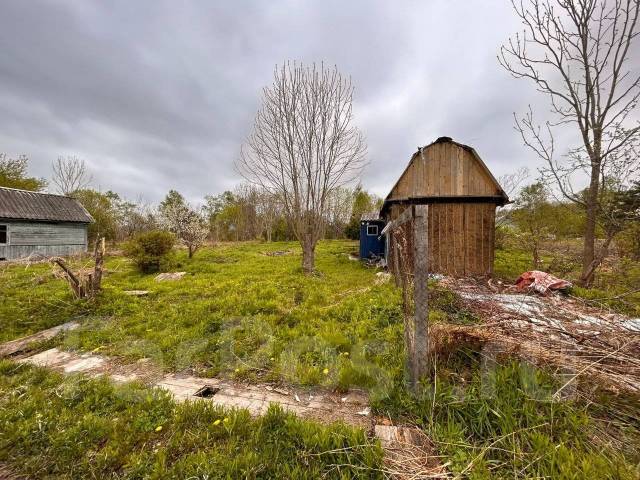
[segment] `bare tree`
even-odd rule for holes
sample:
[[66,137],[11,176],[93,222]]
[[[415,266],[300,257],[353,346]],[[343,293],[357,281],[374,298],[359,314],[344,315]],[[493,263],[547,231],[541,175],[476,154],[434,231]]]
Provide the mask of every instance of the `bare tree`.
[[[532,109],[521,119],[516,118],[516,128],[522,136],[524,143],[546,162],[542,172],[545,178],[554,180],[562,195],[585,209],[586,217],[583,251],[582,283],[588,285],[592,282],[596,255],[596,229],[602,197],[601,190],[609,181],[610,176],[620,171],[620,163],[627,161],[637,162],[637,158],[628,155],[628,150],[638,137],[640,126],[632,121],[632,113],[640,96],[640,75],[629,70],[629,57],[633,41],[637,35],[637,22],[640,11],[640,0],[512,0],[513,7],[524,26],[524,32],[513,37],[500,49],[499,62],[516,78],[527,78],[550,100],[552,116],[542,127],[534,122]],[[559,129],[576,127],[581,144],[558,157],[555,147],[554,136],[559,134]],[[585,195],[575,189],[573,184],[582,171],[589,180]]]
[[280,196],[262,188],[256,195],[256,216],[259,227],[260,233],[265,235],[267,242],[271,242],[274,227],[282,212],[282,202]]
[[343,187],[338,187],[330,192],[328,203],[328,223],[331,230],[331,237],[336,238],[344,238],[345,230],[351,218],[354,200],[354,189]]
[[324,233],[329,195],[332,190],[353,180],[361,171],[365,163],[366,146],[361,132],[353,125],[352,103],[353,89],[350,79],[343,77],[337,69],[314,65],[310,67],[288,63],[275,69],[273,85],[263,90],[262,105],[256,116],[253,130],[242,149],[237,168],[246,179],[281,197],[286,216],[296,237],[301,244],[303,252],[302,266],[305,273],[310,274],[314,268],[315,246]]
[[52,166],[53,172],[52,182],[56,185],[58,192],[64,195],[69,195],[88,186],[92,182],[92,177],[89,173],[86,166],[85,161],[74,156],[63,157],[59,156]]
[[502,175],[498,178],[498,182],[507,196],[511,198],[516,196],[522,184],[529,176],[529,169],[526,167],[521,167],[514,172]]
[[[508,237],[509,225],[512,219],[512,214],[514,210],[514,202],[511,202],[504,206],[497,211],[495,222],[495,241],[496,247],[500,249],[504,247]],[[529,169],[526,167],[522,167],[514,172],[500,176],[497,181],[509,198],[514,198],[520,192],[522,183],[529,177]]]

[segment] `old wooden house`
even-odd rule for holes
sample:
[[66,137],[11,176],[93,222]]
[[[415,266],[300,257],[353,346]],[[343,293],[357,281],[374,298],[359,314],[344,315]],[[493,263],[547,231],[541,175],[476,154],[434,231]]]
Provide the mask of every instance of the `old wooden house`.
[[[427,226],[423,234],[427,236],[429,271],[460,277],[465,276],[489,276],[493,271],[495,240],[495,217],[496,207],[508,203],[509,199],[485,164],[473,148],[456,142],[448,137],[442,137],[427,146],[419,149],[412,157],[408,165],[385,200],[380,215],[388,222],[398,218],[412,205],[428,205]],[[392,235],[388,245],[387,261],[392,271],[398,266],[394,262],[395,246]]]
[[87,226],[93,220],[91,216],[78,201],[70,197],[58,195],[0,187],[0,260],[11,260],[25,257],[33,253],[38,253],[45,256],[62,256],[87,251]]

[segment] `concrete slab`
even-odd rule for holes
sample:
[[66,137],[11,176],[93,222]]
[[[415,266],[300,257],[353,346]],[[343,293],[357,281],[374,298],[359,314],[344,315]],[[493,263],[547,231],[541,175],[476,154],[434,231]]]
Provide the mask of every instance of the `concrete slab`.
[[94,370],[99,367],[105,362],[104,358],[88,355],[90,356],[83,356],[66,364],[64,368],[65,373],[81,372],[85,371]]
[[63,366],[67,363],[74,360],[78,357],[73,353],[62,351],[56,348],[53,348],[19,360],[19,362],[30,363],[38,366],[52,368]]

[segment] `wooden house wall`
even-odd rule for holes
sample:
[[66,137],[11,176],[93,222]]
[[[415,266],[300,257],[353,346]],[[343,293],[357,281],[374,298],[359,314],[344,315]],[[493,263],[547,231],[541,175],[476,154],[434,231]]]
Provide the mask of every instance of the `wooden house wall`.
[[[490,276],[493,272],[495,236],[495,205],[486,203],[437,203],[429,205],[427,226],[429,261],[429,272],[434,273],[442,273],[456,277],[473,276]],[[390,269],[395,273],[398,267],[392,245],[388,261]],[[406,206],[394,205],[391,209],[391,218],[397,218],[405,208],[411,208]]]
[[485,169],[479,162],[471,151],[451,142],[433,143],[417,154],[388,196],[388,200],[420,196],[488,196],[501,195],[500,191]]
[[82,223],[58,223],[5,221],[0,219],[0,224],[8,226],[8,240],[6,245],[0,245],[0,257],[9,260],[26,257],[32,253],[39,253],[46,256],[63,256],[87,251],[87,225]]

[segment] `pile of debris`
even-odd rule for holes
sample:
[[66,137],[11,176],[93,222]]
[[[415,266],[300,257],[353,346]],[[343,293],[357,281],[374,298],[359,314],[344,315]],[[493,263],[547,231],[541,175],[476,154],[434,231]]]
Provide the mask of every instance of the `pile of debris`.
[[[536,275],[520,278],[520,289],[524,288],[527,293],[496,293],[483,284],[445,279],[444,283],[459,294],[467,309],[483,320],[479,324],[471,325],[440,324],[432,326],[433,345],[436,350],[450,350],[460,343],[467,343],[483,347],[488,346],[487,350],[502,355],[523,358],[536,364],[557,367],[567,373],[567,385],[575,385],[582,378],[588,378],[591,385],[597,384],[613,392],[640,394],[640,320],[595,308],[576,298],[550,293],[554,279],[547,279],[550,283]],[[528,282],[530,288],[523,287]]]

